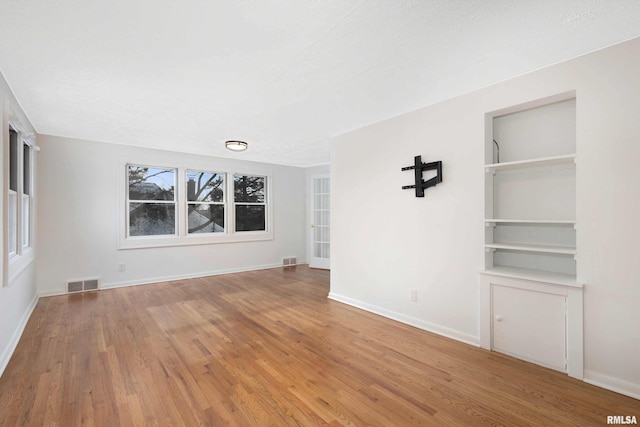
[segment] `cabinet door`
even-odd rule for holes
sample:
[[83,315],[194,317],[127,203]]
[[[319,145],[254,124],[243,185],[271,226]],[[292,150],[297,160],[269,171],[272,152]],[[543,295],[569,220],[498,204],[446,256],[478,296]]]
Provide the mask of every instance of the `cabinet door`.
[[494,350],[561,371],[566,371],[566,297],[552,294],[497,285],[492,285],[493,339],[492,346]]

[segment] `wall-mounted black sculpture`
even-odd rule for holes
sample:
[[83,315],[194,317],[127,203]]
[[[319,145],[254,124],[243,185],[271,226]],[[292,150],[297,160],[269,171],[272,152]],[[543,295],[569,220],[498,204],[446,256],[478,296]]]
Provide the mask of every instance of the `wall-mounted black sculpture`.
[[[415,197],[424,197],[424,191],[425,189],[436,185],[442,182],[442,162],[439,161],[427,163],[423,163],[420,156],[415,156],[413,166],[403,167],[401,171],[414,170],[415,185],[411,185],[403,186],[402,189],[408,189],[415,188]],[[424,170],[436,170],[436,176],[426,181],[421,178]]]

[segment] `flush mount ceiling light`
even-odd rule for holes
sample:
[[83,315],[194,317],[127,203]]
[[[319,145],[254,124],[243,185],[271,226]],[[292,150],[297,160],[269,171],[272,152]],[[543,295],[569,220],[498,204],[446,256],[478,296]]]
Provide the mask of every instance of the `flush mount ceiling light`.
[[248,147],[248,143],[243,141],[235,140],[229,140],[225,142],[225,144],[226,148],[233,151],[243,151],[247,149]]

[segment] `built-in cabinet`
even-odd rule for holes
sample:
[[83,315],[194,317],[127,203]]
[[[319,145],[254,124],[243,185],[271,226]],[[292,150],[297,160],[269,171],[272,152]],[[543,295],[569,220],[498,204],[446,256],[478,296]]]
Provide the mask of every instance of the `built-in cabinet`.
[[481,346],[502,352],[555,369],[568,372],[572,376],[582,378],[582,285],[577,279],[578,248],[575,231],[579,225],[576,218],[576,93],[565,93],[559,95],[487,113],[485,141],[485,268],[480,275],[481,297]]

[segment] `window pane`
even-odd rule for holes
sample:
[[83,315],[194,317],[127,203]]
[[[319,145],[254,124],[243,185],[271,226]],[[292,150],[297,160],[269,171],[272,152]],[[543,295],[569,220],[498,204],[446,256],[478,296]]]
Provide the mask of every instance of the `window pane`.
[[265,205],[237,205],[235,211],[236,215],[235,224],[236,222],[235,231],[251,231],[266,230],[265,223]]
[[160,235],[175,234],[175,204],[159,203],[130,203],[129,210],[130,215],[129,224],[129,236]]
[[329,193],[330,191],[330,182],[329,178],[323,178],[322,181],[322,193]]
[[264,190],[265,182],[265,177],[240,175],[234,175],[234,196],[235,202],[264,203],[265,201],[265,194]]
[[330,211],[326,210],[318,210],[314,212],[314,225],[319,226],[326,226],[330,224],[329,222],[330,218]]
[[128,170],[129,194],[129,200],[174,200],[175,173],[175,169],[168,169],[134,166],[129,165]]
[[8,221],[9,253],[11,254],[16,253],[17,249],[17,194],[13,192],[9,192],[9,204]]
[[14,130],[10,130],[9,151],[9,188],[14,191],[17,191],[18,177],[18,134]]
[[196,171],[187,171],[187,193],[188,201],[217,202],[224,202],[224,174],[220,173],[215,173]]
[[314,240],[317,242],[328,242],[329,240],[329,227],[325,226],[315,226],[314,231]]
[[315,209],[329,209],[330,207],[330,199],[328,194],[322,194],[320,195],[316,195],[314,196],[315,200]]
[[30,244],[30,199],[28,195],[22,195],[22,229],[23,227],[22,234],[22,246],[27,248]]
[[330,258],[330,244],[328,243],[315,243],[314,246],[313,256],[315,257],[322,258]]
[[31,172],[30,151],[30,147],[24,143],[23,148],[23,190],[22,190],[24,194],[31,194]]
[[188,204],[188,233],[209,233],[224,232],[224,205],[218,204]]

